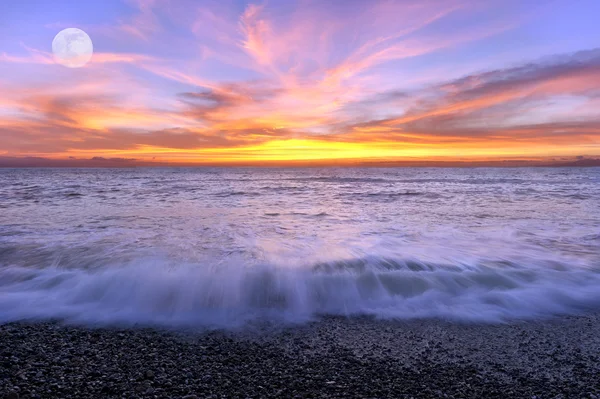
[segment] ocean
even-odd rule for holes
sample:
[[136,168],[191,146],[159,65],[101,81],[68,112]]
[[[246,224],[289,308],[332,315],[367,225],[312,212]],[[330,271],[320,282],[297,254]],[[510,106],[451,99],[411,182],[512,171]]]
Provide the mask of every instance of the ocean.
[[240,326],[253,322],[302,323],[327,315],[352,316],[366,315],[387,319],[439,318],[449,320],[493,323],[596,311],[600,305],[600,168],[142,168],[134,169],[0,169],[0,322],[23,320],[58,320],[86,324],[219,327]]

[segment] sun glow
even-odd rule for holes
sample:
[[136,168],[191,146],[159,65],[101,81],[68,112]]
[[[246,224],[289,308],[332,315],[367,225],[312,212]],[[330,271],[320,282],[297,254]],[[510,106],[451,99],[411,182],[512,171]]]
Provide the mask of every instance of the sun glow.
[[[468,148],[461,144],[450,146],[443,146],[433,143],[427,145],[419,144],[389,142],[367,143],[346,143],[304,139],[290,139],[286,140],[274,140],[255,145],[232,148],[209,148],[183,151],[178,149],[149,145],[140,145],[134,150],[91,150],[81,149],[58,154],[56,158],[77,157],[81,158],[102,157],[126,158],[149,162],[166,162],[174,164],[221,165],[309,165],[313,164],[324,165],[330,164],[341,165],[350,165],[363,162],[444,161],[491,161],[518,157],[522,159],[540,159],[565,153],[565,149],[559,145],[540,145],[526,157],[522,156],[521,147],[510,143],[499,143],[497,147],[490,149],[488,143],[469,143]],[[566,153],[573,156],[582,151],[582,148],[573,147]]]

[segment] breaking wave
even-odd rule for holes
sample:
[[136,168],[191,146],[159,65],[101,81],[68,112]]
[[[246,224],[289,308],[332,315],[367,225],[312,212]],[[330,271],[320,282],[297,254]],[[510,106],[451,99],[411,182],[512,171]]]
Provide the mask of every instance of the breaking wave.
[[0,268],[0,321],[59,319],[74,323],[179,326],[237,326],[255,320],[303,322],[325,315],[371,315],[381,318],[437,318],[475,322],[496,322],[562,314],[575,314],[595,309],[600,303],[600,272],[583,268],[576,269],[555,263],[522,266],[509,262],[466,264],[437,264],[408,259],[363,258],[316,264],[308,268],[284,268],[273,265],[251,266],[232,265],[215,267],[190,264],[175,265],[163,259],[151,258],[89,270],[52,267],[41,268],[6,266]]

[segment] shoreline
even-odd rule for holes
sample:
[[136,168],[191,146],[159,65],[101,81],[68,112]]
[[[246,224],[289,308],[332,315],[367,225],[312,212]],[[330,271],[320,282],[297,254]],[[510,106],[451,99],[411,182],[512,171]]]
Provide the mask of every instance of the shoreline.
[[600,314],[580,316],[567,316],[544,320],[515,322],[504,324],[469,324],[430,320],[390,321],[361,317],[352,318],[328,317],[308,324],[211,331],[176,330],[170,331],[148,328],[92,328],[48,322],[25,322],[0,324],[0,398],[179,398],[230,397],[433,398],[600,398]]

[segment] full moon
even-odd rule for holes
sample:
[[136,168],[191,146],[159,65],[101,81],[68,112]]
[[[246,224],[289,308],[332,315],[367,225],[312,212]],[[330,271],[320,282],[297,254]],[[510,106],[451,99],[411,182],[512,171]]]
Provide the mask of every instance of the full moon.
[[77,68],[85,66],[91,59],[93,52],[93,45],[89,36],[82,30],[75,28],[68,28],[59,32],[55,37],[52,43],[52,49],[55,62],[70,68]]

